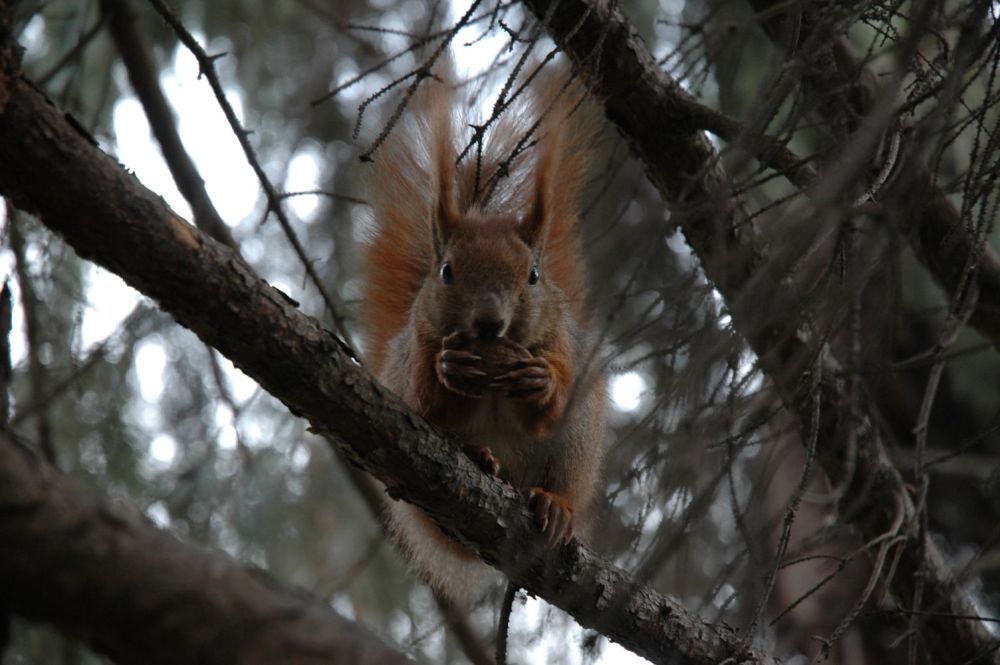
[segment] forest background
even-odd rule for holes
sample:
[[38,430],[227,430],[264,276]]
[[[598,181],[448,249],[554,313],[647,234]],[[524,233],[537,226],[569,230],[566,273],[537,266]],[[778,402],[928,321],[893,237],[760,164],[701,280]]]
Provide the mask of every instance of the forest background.
[[[512,662],[670,662],[996,663],[1000,514],[1000,262],[994,250],[999,207],[1000,6],[993,2],[778,3],[765,0],[456,2],[283,0],[239,3],[24,0],[0,5],[0,189],[7,199],[1,260],[12,293],[8,416],[0,443],[0,604],[5,663],[274,662],[274,654],[304,662],[399,662],[403,653],[430,662],[490,662],[500,593],[461,613],[412,576],[381,528],[382,483],[428,510],[528,590],[515,602],[510,643]],[[500,112],[533,70],[571,62],[608,117],[582,208],[592,307],[612,400],[598,524],[588,542],[549,559],[527,547],[527,523],[517,498],[452,454],[447,444],[367,381],[359,320],[359,245],[367,219],[363,164],[449,47],[483,121]]]

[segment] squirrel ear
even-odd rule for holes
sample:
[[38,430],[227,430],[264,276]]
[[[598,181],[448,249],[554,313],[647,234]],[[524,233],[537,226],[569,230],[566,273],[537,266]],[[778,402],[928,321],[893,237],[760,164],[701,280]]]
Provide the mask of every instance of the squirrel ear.
[[519,223],[519,233],[527,245],[538,255],[542,253],[553,213],[554,192],[552,190],[556,180],[554,176],[558,169],[559,152],[558,137],[550,132],[546,135],[541,136],[535,147],[537,158],[535,167],[531,206],[527,216]]
[[441,182],[433,212],[432,228],[434,249],[438,260],[442,259],[445,247],[458,220],[458,216],[453,197],[453,192],[450,183]]
[[531,207],[528,214],[518,223],[518,231],[521,238],[536,254],[540,253],[543,247],[548,225],[548,207],[545,199],[543,182],[537,182]]
[[460,218],[456,189],[456,154],[453,142],[451,101],[449,84],[445,82],[450,80],[450,64],[446,64],[446,70],[442,73],[443,77],[431,82],[431,86],[426,92],[429,96],[430,107],[428,120],[430,132],[430,140],[429,151],[432,180],[432,233],[434,248],[438,261],[442,260],[444,251],[451,234]]
[[432,222],[434,249],[439,261],[443,258],[444,249],[459,219],[458,207],[456,202],[454,154],[450,146],[450,141],[441,129],[435,156],[436,163],[435,168],[434,198],[432,213],[433,218]]

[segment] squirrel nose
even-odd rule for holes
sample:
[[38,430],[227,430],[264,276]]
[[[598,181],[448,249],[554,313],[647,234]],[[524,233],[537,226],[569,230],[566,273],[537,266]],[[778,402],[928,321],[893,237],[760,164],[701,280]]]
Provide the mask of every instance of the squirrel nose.
[[481,340],[491,340],[500,337],[505,330],[506,322],[502,313],[501,301],[497,294],[488,291],[480,297],[472,313],[473,317],[472,326],[477,338]]
[[495,339],[501,335],[503,331],[505,322],[500,317],[493,314],[486,314],[476,318],[473,325],[478,338],[482,340],[488,340]]

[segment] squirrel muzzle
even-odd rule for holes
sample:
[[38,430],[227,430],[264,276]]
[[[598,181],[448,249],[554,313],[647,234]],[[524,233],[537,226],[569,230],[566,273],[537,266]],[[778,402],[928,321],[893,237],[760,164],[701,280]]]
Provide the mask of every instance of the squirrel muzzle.
[[479,340],[487,341],[503,337],[507,330],[509,321],[504,315],[501,299],[497,294],[489,292],[482,295],[476,304],[472,312],[472,322],[471,329]]

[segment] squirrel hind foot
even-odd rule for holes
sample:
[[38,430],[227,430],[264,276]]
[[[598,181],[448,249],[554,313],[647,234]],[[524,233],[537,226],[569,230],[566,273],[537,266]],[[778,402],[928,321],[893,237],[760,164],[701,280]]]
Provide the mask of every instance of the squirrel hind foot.
[[539,487],[530,488],[529,506],[532,510],[535,520],[544,536],[549,547],[569,541],[573,535],[573,509],[568,500],[563,496]]
[[488,475],[495,476],[499,475],[501,465],[499,459],[493,455],[492,451],[488,446],[470,445],[465,445],[465,452],[480,469]]

